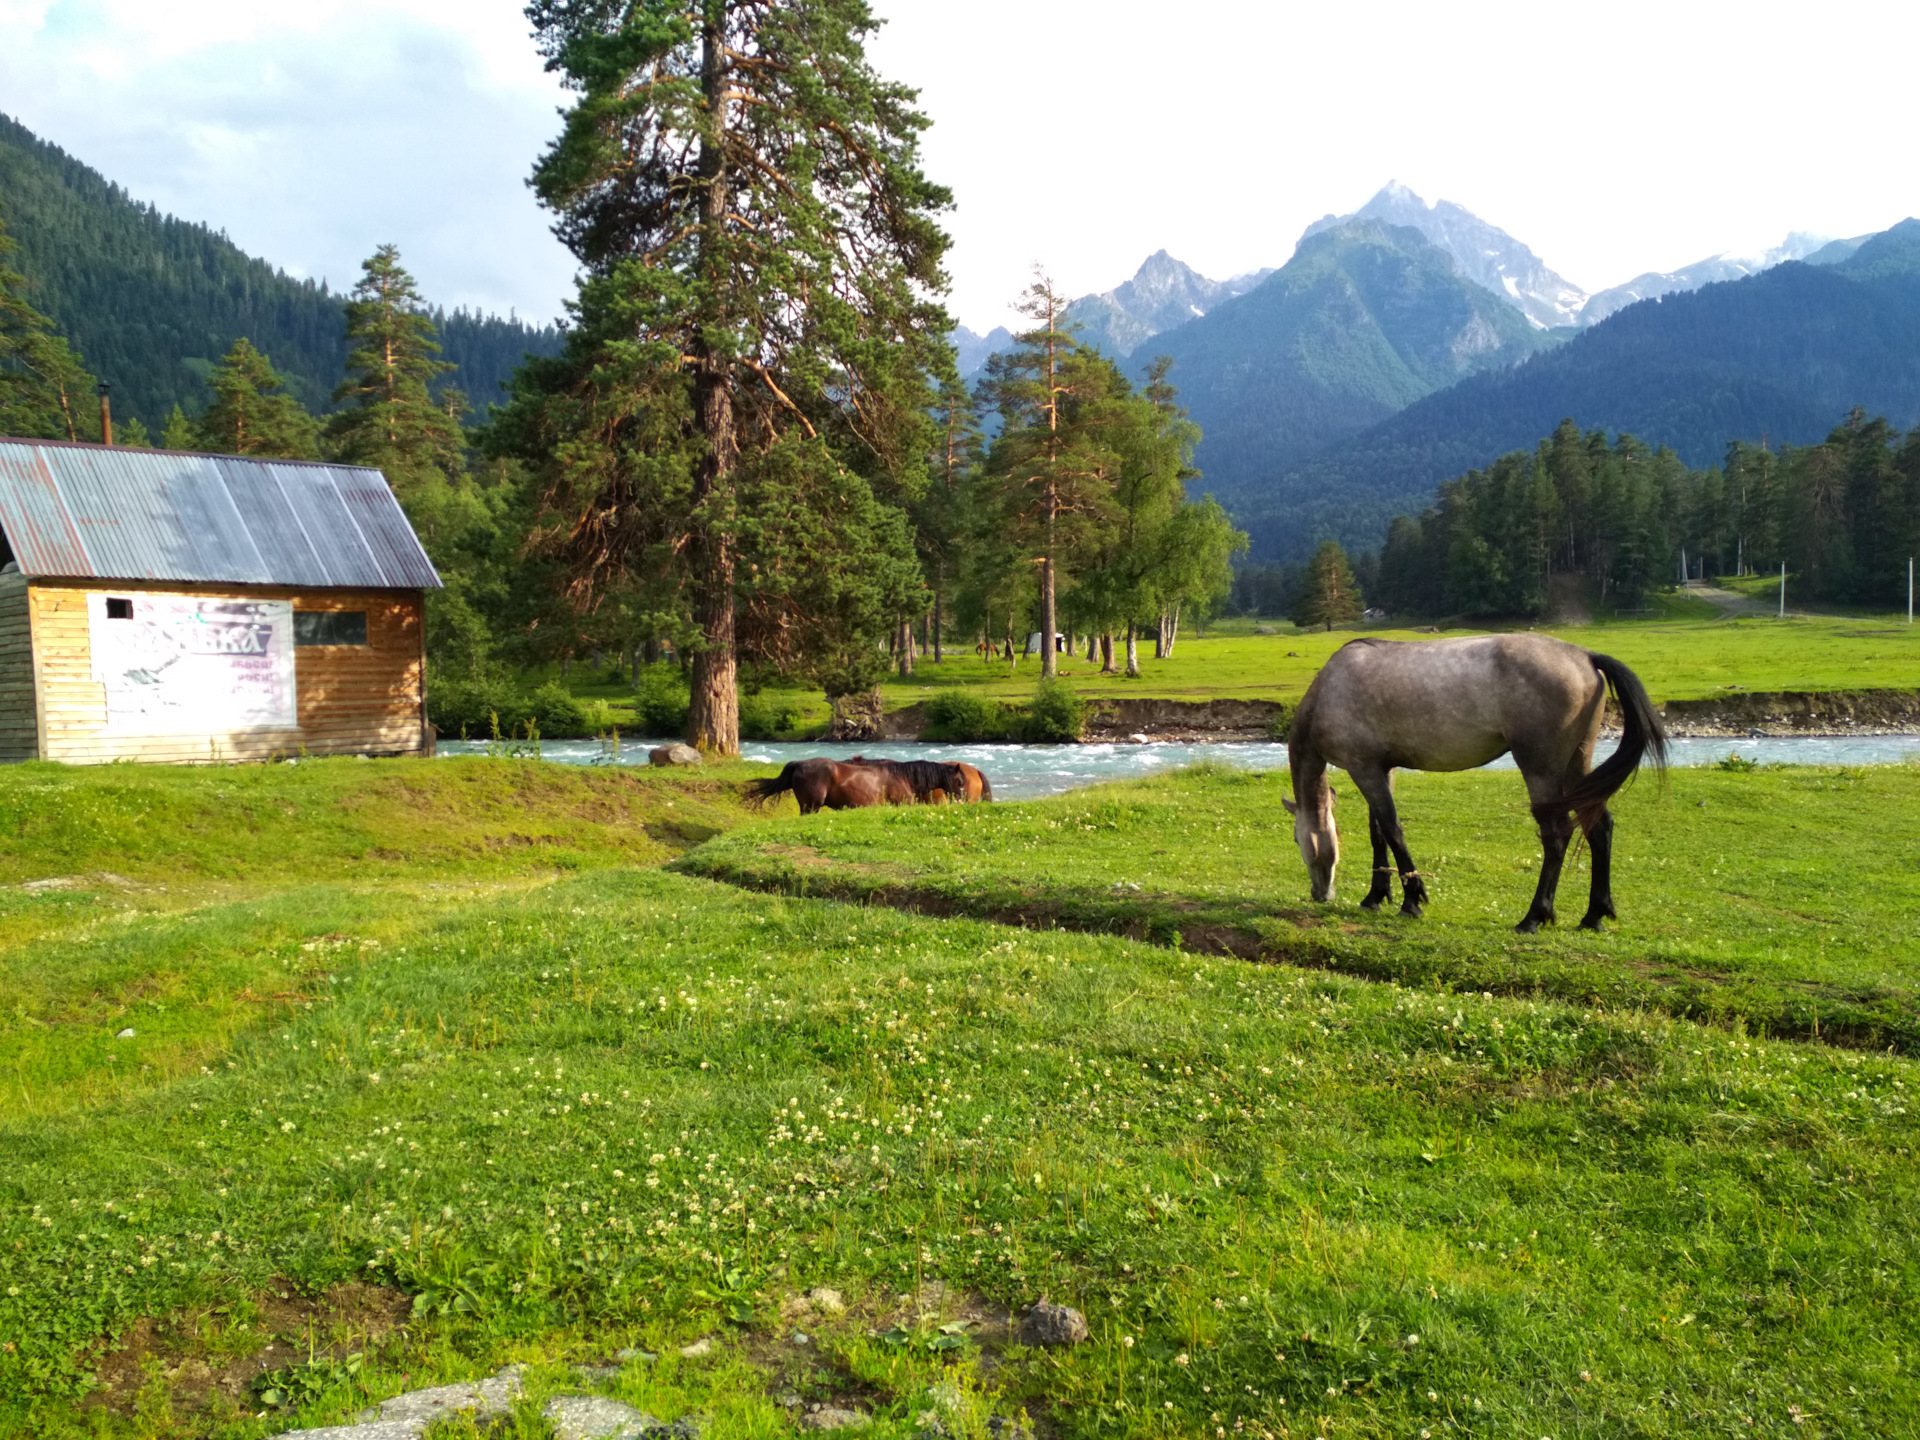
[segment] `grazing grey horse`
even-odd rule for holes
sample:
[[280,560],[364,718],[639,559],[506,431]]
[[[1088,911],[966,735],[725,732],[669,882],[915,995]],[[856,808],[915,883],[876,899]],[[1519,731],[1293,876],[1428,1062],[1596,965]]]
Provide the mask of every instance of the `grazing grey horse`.
[[[1342,647],[1318,674],[1296,712],[1288,740],[1294,798],[1286,800],[1316,902],[1331,900],[1339,846],[1327,765],[1345,769],[1368,802],[1374,876],[1361,908],[1376,910],[1391,894],[1390,850],[1402,880],[1404,916],[1419,917],[1428,894],[1406,845],[1393,800],[1392,772],[1397,768],[1452,772],[1481,766],[1511,750],[1527,787],[1545,855],[1536,894],[1517,930],[1528,934],[1554,919],[1554,897],[1575,823],[1584,831],[1592,852],[1591,893],[1581,928],[1600,929],[1602,918],[1616,916],[1610,885],[1612,822],[1606,801],[1626,783],[1649,751],[1657,768],[1665,765],[1667,737],[1638,677],[1618,660],[1543,635],[1515,634],[1410,642],[1358,639]],[[1610,686],[1623,712],[1623,736],[1614,754],[1590,771]]]

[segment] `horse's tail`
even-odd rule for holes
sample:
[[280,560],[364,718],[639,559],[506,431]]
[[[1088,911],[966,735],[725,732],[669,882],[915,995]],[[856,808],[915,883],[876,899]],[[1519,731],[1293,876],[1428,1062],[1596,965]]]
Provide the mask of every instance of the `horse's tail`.
[[993,803],[993,795],[990,781],[984,772],[977,772],[980,774],[981,798],[982,803]]
[[1555,803],[1556,811],[1572,810],[1584,831],[1598,820],[1609,799],[1632,778],[1643,758],[1650,754],[1656,770],[1663,771],[1667,762],[1667,737],[1660,717],[1637,676],[1619,660],[1590,651],[1588,657],[1619,703],[1623,718],[1622,737],[1614,753],[1564,793]]
[[743,798],[746,806],[758,810],[771,803],[781,795],[793,791],[795,784],[795,772],[799,762],[789,762],[777,776],[748,781],[744,787]]

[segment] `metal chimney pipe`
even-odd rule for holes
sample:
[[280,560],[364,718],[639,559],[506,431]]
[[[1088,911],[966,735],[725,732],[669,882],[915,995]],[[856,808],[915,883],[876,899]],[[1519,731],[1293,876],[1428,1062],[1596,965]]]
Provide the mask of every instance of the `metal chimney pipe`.
[[98,386],[102,438],[103,444],[109,446],[113,444],[112,422],[109,397],[110,385],[106,382],[100,382]]

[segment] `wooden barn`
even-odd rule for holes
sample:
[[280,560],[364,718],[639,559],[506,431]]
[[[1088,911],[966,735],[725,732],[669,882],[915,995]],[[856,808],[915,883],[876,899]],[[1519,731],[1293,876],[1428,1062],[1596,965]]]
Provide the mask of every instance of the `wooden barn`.
[[380,471],[360,467],[0,438],[0,760],[209,762],[300,754],[422,754],[433,748],[425,713],[424,591],[441,583]]

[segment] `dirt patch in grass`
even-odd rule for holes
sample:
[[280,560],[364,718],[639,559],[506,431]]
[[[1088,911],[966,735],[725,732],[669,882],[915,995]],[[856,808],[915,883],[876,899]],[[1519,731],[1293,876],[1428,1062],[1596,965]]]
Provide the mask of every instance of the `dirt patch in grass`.
[[341,1359],[380,1343],[404,1325],[411,1312],[410,1298],[395,1289],[345,1282],[317,1295],[303,1295],[291,1282],[284,1282],[241,1300],[189,1307],[158,1318],[142,1318],[115,1340],[100,1345],[93,1366],[96,1385],[83,1404],[130,1415],[146,1390],[163,1383],[175,1411],[198,1412],[221,1398],[245,1407],[257,1377],[312,1357]]

